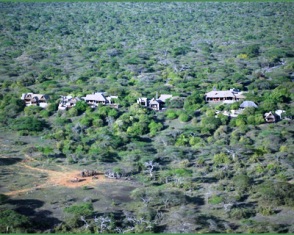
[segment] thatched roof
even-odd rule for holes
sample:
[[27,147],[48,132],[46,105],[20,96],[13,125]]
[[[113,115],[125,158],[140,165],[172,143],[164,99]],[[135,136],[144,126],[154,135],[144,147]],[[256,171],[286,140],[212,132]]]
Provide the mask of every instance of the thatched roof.
[[244,108],[251,107],[258,108],[258,106],[252,101],[244,101],[240,106],[240,108]]

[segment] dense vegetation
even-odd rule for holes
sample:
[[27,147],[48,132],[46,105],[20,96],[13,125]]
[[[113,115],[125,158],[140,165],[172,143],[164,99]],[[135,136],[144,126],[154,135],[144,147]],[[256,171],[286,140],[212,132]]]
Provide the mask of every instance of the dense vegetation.
[[[50,225],[53,230],[59,232],[197,232],[294,232],[293,221],[293,157],[294,147],[293,143],[294,45],[293,37],[294,3],[209,3],[0,3],[1,24],[0,45],[0,124],[2,133],[17,133],[19,137],[28,136],[50,140],[50,144],[33,148],[45,160],[66,164],[89,166],[94,163],[101,163],[105,169],[130,178],[140,184],[131,194],[131,201],[121,206],[121,211],[105,212],[87,202],[77,202],[64,208],[63,223]],[[204,94],[213,89],[226,90],[234,87],[246,92],[246,99],[258,103],[258,109],[247,108],[236,119],[220,114],[215,118],[215,111],[238,109],[240,103],[211,105],[204,102]],[[104,91],[111,95],[119,96],[119,109],[103,106],[93,109],[80,102],[73,108],[65,112],[56,111],[60,95],[84,96],[95,91]],[[8,204],[9,200],[0,194],[0,232],[43,231],[27,216],[17,212]],[[157,112],[136,105],[137,97],[155,97],[157,93],[181,97],[175,102],[168,102],[166,112]],[[28,92],[41,93],[50,95],[50,105],[45,109],[34,106],[26,107],[20,99],[22,93]],[[278,109],[286,110],[283,115],[288,118],[268,125],[264,120],[264,113]],[[26,142],[20,155],[32,150],[32,143]],[[290,215],[287,220],[281,219],[285,214]]]

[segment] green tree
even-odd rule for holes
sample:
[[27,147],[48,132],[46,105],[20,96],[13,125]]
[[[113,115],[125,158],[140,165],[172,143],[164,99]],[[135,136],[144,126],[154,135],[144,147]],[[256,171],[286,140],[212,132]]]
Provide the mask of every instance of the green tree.
[[259,55],[260,51],[260,46],[256,44],[252,45],[250,45],[244,48],[242,52],[242,53],[247,54],[249,57],[254,58],[252,57],[257,57]]
[[21,131],[19,130],[32,131],[42,131],[46,125],[45,121],[31,116],[26,116],[24,117],[20,117],[16,119],[11,121],[10,125],[11,129]]
[[230,157],[224,153],[220,153],[215,155],[214,154],[213,161],[215,165],[228,164],[231,162]]
[[204,131],[208,131],[212,133],[214,131],[222,124],[220,119],[219,118],[211,117],[203,117],[201,121],[201,130]]
[[74,108],[77,110],[78,114],[79,115],[85,112],[88,107],[88,105],[83,101],[79,101],[77,102],[76,103],[76,104]]
[[252,180],[248,175],[244,174],[241,174],[234,176],[232,180],[233,180],[234,185],[237,190],[243,192],[251,186],[252,182]]
[[137,137],[146,133],[146,129],[141,123],[137,122],[136,121],[133,125],[127,128],[127,132],[130,136],[135,137]]
[[204,98],[198,93],[200,92],[194,92],[194,93],[186,98],[184,102],[184,108],[185,110],[193,113],[194,112],[200,108],[203,104],[204,102]]
[[155,121],[151,121],[149,125],[148,124],[149,131],[150,129],[150,134],[151,136],[155,136],[157,132],[161,130],[163,127],[164,126],[160,123],[156,123]]
[[177,139],[175,145],[178,146],[187,146],[189,142],[189,138],[184,134],[181,134]]
[[18,213],[12,210],[8,209],[3,209],[5,210],[0,210],[0,232],[3,233],[13,233],[21,231],[24,233],[29,224],[29,219],[25,216]]

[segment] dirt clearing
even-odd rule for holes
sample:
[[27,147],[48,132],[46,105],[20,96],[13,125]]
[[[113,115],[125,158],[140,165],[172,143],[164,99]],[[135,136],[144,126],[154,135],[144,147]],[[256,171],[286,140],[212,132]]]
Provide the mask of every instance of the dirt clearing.
[[37,181],[35,185],[36,186],[18,190],[16,190],[4,193],[5,195],[10,196],[14,196],[31,191],[37,189],[46,188],[54,186],[59,186],[71,188],[76,188],[84,186],[89,186],[104,182],[112,182],[113,180],[106,178],[103,174],[99,174],[94,177],[81,177],[81,171],[73,170],[68,167],[62,166],[58,166],[56,167],[62,169],[62,171],[46,170],[48,169],[39,168],[28,165],[29,162],[36,162],[36,160],[28,156],[21,162],[17,163],[23,167],[29,169],[32,173],[36,174],[40,174],[46,175],[46,179],[45,183],[40,184],[39,185]]

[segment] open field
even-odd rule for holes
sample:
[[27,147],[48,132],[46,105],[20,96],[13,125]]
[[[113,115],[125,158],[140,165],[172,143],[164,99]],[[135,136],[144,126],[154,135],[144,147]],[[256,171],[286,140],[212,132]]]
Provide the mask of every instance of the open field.
[[[87,177],[82,178],[80,173],[85,167],[66,166],[52,162],[47,164],[43,161],[39,161],[37,157],[33,157],[21,153],[16,150],[11,150],[14,148],[13,141],[1,136],[0,141],[1,150],[0,159],[1,164],[0,183],[0,193],[9,196],[9,203],[11,208],[16,208],[17,211],[31,217],[33,221],[40,223],[40,229],[48,229],[62,221],[65,215],[63,209],[75,203],[86,201],[92,202],[95,209],[101,213],[119,211],[123,209],[122,204],[130,202],[130,192],[139,185],[123,180],[117,180],[105,178],[104,174],[98,174],[97,178]],[[79,178],[80,182],[72,182],[76,177]]]

